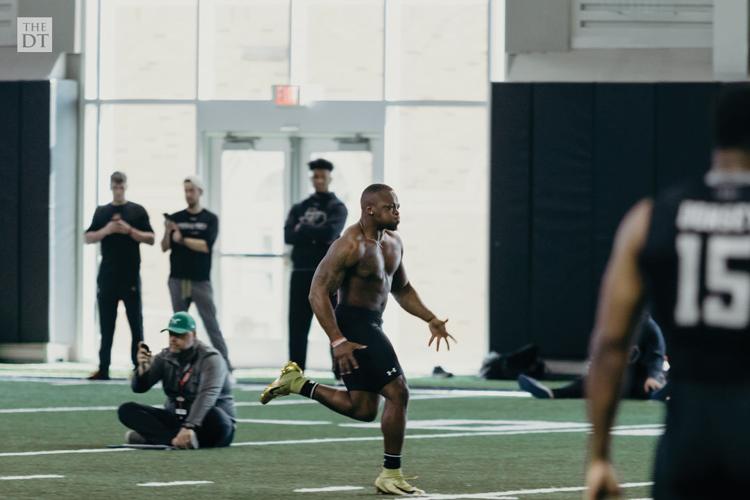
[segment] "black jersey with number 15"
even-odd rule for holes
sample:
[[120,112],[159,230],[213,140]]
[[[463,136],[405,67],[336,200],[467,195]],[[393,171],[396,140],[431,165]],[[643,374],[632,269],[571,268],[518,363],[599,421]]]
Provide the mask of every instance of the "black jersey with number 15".
[[750,174],[731,174],[711,172],[705,178],[665,192],[655,200],[646,244],[641,254],[640,263],[652,303],[652,314],[663,329],[670,358],[670,380],[677,382],[715,382],[732,380],[740,383],[750,381],[750,371],[745,368],[750,355]]

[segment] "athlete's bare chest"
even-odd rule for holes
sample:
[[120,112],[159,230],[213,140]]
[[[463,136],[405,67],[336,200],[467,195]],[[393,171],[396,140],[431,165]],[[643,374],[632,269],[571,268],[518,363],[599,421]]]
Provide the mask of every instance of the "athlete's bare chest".
[[400,247],[397,243],[390,241],[383,241],[378,243],[371,241],[366,241],[358,263],[355,269],[355,273],[359,278],[382,280],[391,278],[399,267],[401,260],[401,251]]

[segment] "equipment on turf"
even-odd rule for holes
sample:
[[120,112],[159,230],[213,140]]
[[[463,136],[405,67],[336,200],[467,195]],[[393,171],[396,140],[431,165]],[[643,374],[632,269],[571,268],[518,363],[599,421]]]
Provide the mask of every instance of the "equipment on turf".
[[131,449],[154,450],[173,450],[177,449],[169,445],[149,444],[122,444],[120,445],[107,445],[107,448],[114,449],[127,448]]
[[550,399],[554,398],[554,395],[550,389],[533,378],[522,374],[518,376],[517,380],[520,389],[529,393],[536,398],[543,399]]
[[424,491],[409,484],[403,476],[401,469],[388,469],[384,468],[375,481],[374,484],[378,493],[384,494],[404,496],[416,496],[425,495]]
[[282,368],[280,376],[265,388],[260,397],[260,402],[265,405],[274,398],[288,395],[291,393],[298,393],[304,384],[303,371],[294,361],[288,361]]
[[500,353],[493,351],[487,354],[484,359],[480,371],[480,376],[486,379],[497,380],[512,380],[517,378],[521,374],[529,375],[538,379],[543,378],[547,371],[545,363],[540,356],[538,346],[530,344],[508,353]]

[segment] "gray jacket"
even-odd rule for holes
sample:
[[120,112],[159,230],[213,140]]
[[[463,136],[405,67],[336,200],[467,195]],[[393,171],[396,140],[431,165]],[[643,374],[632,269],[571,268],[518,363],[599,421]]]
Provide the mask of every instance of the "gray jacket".
[[208,411],[215,406],[222,409],[234,420],[236,416],[226,362],[216,349],[196,340],[193,355],[181,363],[178,354],[170,352],[167,347],[153,357],[150,368],[142,375],[135,371],[131,383],[134,392],[141,393],[148,391],[153,385],[160,381],[167,396],[165,407],[167,411],[174,412],[177,405],[176,399],[180,394],[180,381],[191,367],[192,371],[184,385],[182,395],[185,399],[184,407],[189,411],[183,422],[200,427]]

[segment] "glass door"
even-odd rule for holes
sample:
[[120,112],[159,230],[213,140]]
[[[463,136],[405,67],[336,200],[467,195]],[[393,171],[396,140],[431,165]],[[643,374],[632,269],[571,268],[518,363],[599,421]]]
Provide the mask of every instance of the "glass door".
[[216,263],[219,285],[217,292],[221,325],[228,344],[231,358],[237,366],[269,366],[269,359],[282,359],[286,350],[286,321],[287,267],[283,237],[283,225],[289,198],[290,172],[290,151],[288,138],[277,138],[227,135],[212,141],[213,168],[211,172],[214,200],[213,206],[219,210],[220,233]]
[[[304,199],[314,191],[310,179],[311,173],[307,165],[309,161],[322,157],[334,164],[330,189],[347,206],[348,214],[345,228],[359,221],[360,211],[359,201],[362,190],[374,181],[373,155],[370,149],[370,140],[362,137],[341,137],[337,138],[305,138],[300,145],[300,177],[301,195],[298,199]],[[326,368],[330,367],[331,363],[327,337],[317,321],[313,319],[308,339],[308,366]]]
[[[254,136],[250,134],[213,135],[209,141],[209,206],[219,213],[220,231],[216,251],[214,278],[216,299],[220,322],[234,365],[240,367],[275,367],[288,359],[288,295],[291,266],[290,257],[291,247],[284,244],[283,227],[287,214],[292,205],[309,196],[313,191],[307,164],[311,159],[324,158],[335,164],[331,189],[346,205],[349,213],[347,226],[359,219],[359,198],[362,190],[373,181],[373,156],[368,139],[357,137]],[[327,338],[314,319],[309,336],[308,367],[327,370],[331,367]]]

